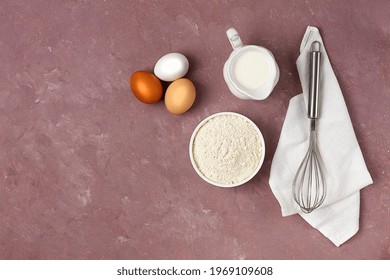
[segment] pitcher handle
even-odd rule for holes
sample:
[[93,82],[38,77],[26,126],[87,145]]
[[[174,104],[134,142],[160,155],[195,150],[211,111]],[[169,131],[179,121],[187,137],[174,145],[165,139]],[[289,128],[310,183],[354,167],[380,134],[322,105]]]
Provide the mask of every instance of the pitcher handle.
[[240,37],[237,32],[234,28],[229,28],[226,32],[228,38],[233,49],[235,49],[239,48],[243,46],[243,44]]

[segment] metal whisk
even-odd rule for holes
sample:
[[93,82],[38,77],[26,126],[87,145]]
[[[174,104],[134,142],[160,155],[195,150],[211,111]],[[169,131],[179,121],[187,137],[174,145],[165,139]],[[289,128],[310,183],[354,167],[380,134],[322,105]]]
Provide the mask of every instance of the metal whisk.
[[316,124],[316,120],[318,117],[318,109],[320,66],[321,53],[320,50],[321,42],[316,41],[311,44],[310,61],[309,96],[308,101],[308,117],[310,120],[310,137],[308,150],[298,169],[293,182],[293,193],[294,199],[304,213],[309,213],[320,206],[325,200],[327,190],[322,161],[317,145]]

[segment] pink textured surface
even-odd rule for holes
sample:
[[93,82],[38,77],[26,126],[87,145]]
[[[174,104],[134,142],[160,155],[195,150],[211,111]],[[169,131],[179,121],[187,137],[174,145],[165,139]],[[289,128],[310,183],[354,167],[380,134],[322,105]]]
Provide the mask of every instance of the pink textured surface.
[[[390,150],[389,116],[390,94],[390,50],[389,1],[154,1],[1,1],[0,11],[0,259],[390,259]],[[290,98],[301,92],[295,61],[299,53],[299,45],[307,25],[314,25],[319,27],[341,86],[360,145],[375,183],[361,192],[361,210],[360,231],[339,249],[296,215],[282,219],[279,206],[268,185],[270,167]],[[223,189],[211,186],[201,180],[192,168],[187,151],[191,132],[203,118],[220,111],[235,111],[251,117],[263,132],[267,147],[267,153],[263,168],[255,178],[243,186],[231,189]],[[228,27],[235,27],[246,44],[262,45],[273,52],[281,69],[280,82],[266,101],[242,101],[230,94],[223,80],[222,66],[232,50],[224,33]],[[163,102],[148,106],[137,101],[129,90],[128,80],[131,73],[142,69],[151,70],[159,57],[172,51],[184,53],[190,60],[190,71],[187,76],[195,83],[198,94],[194,107],[184,115],[174,116],[167,112]]]

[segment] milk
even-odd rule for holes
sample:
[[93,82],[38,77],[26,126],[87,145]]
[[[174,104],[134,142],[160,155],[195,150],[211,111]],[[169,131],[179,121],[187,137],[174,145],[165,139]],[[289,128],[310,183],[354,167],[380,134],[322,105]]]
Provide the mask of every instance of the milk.
[[256,100],[263,100],[268,97],[276,85],[279,79],[279,68],[274,57],[270,51],[263,47],[254,45],[244,45],[241,40],[237,32],[234,28],[229,28],[226,33],[233,50],[225,64],[223,70],[223,75],[226,83],[231,93],[241,99]]
[[236,60],[233,64],[233,69],[234,77],[238,84],[244,88],[252,90],[261,87],[267,80],[269,76],[269,67],[268,63],[267,58],[264,54],[254,50],[248,50],[250,51],[243,52]]

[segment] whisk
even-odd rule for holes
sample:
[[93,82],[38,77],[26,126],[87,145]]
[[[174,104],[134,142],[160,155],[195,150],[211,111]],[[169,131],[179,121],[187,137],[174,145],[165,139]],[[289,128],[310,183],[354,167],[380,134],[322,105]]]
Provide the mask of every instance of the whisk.
[[321,205],[325,199],[327,190],[322,161],[317,145],[316,124],[316,120],[318,117],[319,80],[320,76],[321,42],[316,41],[311,44],[310,59],[310,68],[308,106],[308,117],[310,120],[310,137],[308,150],[299,167],[293,181],[293,195],[294,199],[304,213],[310,213]]

